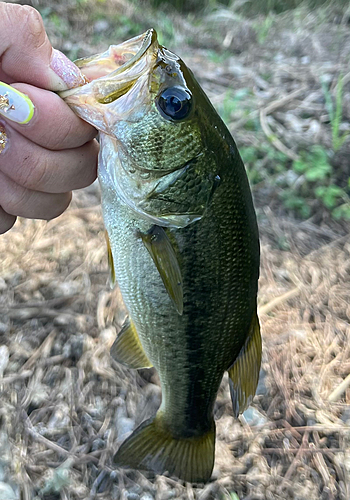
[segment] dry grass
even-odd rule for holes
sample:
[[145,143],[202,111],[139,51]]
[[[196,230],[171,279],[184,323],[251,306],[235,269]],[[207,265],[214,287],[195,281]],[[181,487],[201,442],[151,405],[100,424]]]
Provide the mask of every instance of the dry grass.
[[[227,383],[224,379],[216,407],[217,429],[217,459],[212,482],[202,488],[192,488],[162,476],[151,481],[138,472],[113,470],[110,459],[124,433],[156,410],[160,400],[160,391],[153,373],[128,371],[109,358],[109,349],[124,315],[118,291],[109,292],[106,286],[107,274],[103,228],[97,199],[91,189],[88,198],[81,192],[68,212],[56,220],[48,223],[21,220],[13,230],[0,239],[0,251],[4,257],[0,265],[1,302],[0,403],[0,477],[17,496],[29,500],[37,496],[42,499],[123,498],[131,499],[205,498],[228,498],[233,490],[246,499],[348,499],[350,464],[350,389],[341,385],[349,374],[350,316],[350,240],[348,236],[324,245],[303,257],[297,252],[282,252],[273,248],[267,238],[263,236],[260,290],[260,315],[263,328],[264,356],[260,386],[253,405],[253,419],[250,411],[239,423],[233,419]],[[308,231],[298,227],[299,238],[309,239]]]

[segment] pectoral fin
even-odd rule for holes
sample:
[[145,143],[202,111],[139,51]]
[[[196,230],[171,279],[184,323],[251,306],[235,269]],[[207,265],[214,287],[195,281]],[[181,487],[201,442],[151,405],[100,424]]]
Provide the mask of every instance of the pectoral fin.
[[178,313],[182,316],[183,310],[183,294],[181,270],[173,247],[167,235],[162,227],[154,225],[148,233],[140,235],[144,244],[151,256],[155,264],[170,298],[171,298]]
[[111,288],[115,287],[116,282],[116,278],[114,265],[112,252],[110,244],[109,237],[107,231],[105,231],[105,235],[107,247],[107,253],[109,272],[109,283]]
[[233,409],[234,413],[236,417],[248,407],[252,400],[255,394],[258,382],[261,362],[262,350],[262,343],[259,322],[257,314],[255,312],[247,339],[238,356],[228,371],[229,377],[229,383]]
[[127,317],[121,330],[113,344],[110,351],[111,355],[114,359],[130,368],[136,369],[153,367],[144,351],[133,322]]

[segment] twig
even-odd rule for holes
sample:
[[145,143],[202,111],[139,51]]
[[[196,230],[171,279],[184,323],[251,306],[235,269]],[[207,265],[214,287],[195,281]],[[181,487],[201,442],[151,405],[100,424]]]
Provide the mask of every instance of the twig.
[[[331,482],[331,477],[329,473],[328,468],[323,457],[321,449],[316,448],[315,444],[314,443],[310,443],[310,447],[309,445],[310,450],[314,451],[315,453],[313,457],[313,461],[316,467],[316,468],[321,476],[325,486],[329,486]],[[331,485],[334,487],[334,484]]]
[[333,391],[329,396],[328,399],[329,402],[336,402],[350,385],[350,373]]
[[[65,311],[53,309],[45,308],[41,308],[31,307],[33,308],[11,309],[8,313],[8,318],[18,321],[26,321],[35,318],[43,318],[54,319],[59,316],[63,316],[71,320],[74,320],[82,314],[69,310],[65,310]],[[88,314],[84,316],[88,319]]]
[[291,159],[295,161],[299,159],[299,156],[291,150],[286,147],[275,135],[270,128],[267,122],[267,117],[265,109],[260,109],[260,121],[262,129],[267,137],[275,147],[277,149]]
[[280,304],[286,301],[299,295],[301,289],[297,287],[293,289],[271,300],[271,301],[264,305],[259,307],[258,310],[259,314],[266,314],[268,313]]
[[[263,448],[261,449],[262,453],[268,454],[272,454],[275,453],[281,455],[285,455],[289,453],[294,454],[298,453],[300,450],[300,448],[283,448],[277,447],[279,448]],[[331,453],[344,452],[344,450],[340,448],[319,448],[313,447],[315,448],[307,448],[303,449],[303,453],[308,454],[316,454],[318,453],[327,455],[327,454]]]
[[48,355],[50,351],[57,333],[57,332],[54,328],[49,334],[43,341],[41,345],[36,350],[33,354],[24,364],[21,368],[21,372],[28,369],[32,367],[39,358],[43,355],[43,356]]
[[27,414],[23,410],[24,421],[25,427],[27,431],[32,437],[36,441],[40,442],[46,446],[47,448],[51,449],[61,455],[74,458],[74,462],[79,463],[85,461],[90,462],[99,463],[99,460],[96,455],[99,455],[103,450],[97,450],[89,454],[76,455],[72,450],[67,450],[63,448],[59,445],[51,441],[42,435],[37,432],[34,428]]
[[0,378],[0,386],[4,384],[9,384],[13,382],[31,377],[33,375],[33,371],[31,370],[26,370],[16,374],[2,378]]
[[28,433],[32,436],[34,440],[43,443],[46,447],[51,449],[61,455],[70,456],[72,456],[72,452],[63,448],[57,444],[51,441],[42,435],[37,432],[32,425],[28,416],[25,414],[24,420],[26,429]]
[[282,487],[285,482],[290,480],[299,461],[303,453],[308,447],[309,431],[306,431],[302,439],[301,445],[297,451],[296,455],[286,473],[284,477],[282,483]]
[[98,328],[101,330],[106,327],[105,317],[104,317],[107,304],[111,296],[111,292],[104,291],[100,293],[97,306],[97,314],[96,312]]
[[59,355],[52,356],[44,359],[40,361],[41,366],[49,366],[62,363],[64,361],[67,359],[67,356],[63,354],[59,354]]
[[230,130],[232,131],[241,129],[248,121],[258,116],[262,109],[264,109],[266,116],[279,108],[283,106],[303,93],[307,88],[303,87],[279,99],[272,102],[264,108],[261,109],[256,109],[249,113],[248,115],[244,116],[235,123],[230,124]]
[[290,430],[290,432],[294,438],[301,439],[302,437],[302,436],[296,429],[296,428],[291,425],[288,421],[284,420],[282,421],[283,425],[287,428],[283,430]]
[[[342,426],[337,424],[331,425],[333,424],[314,424],[316,425],[304,426],[297,426],[292,429],[300,432],[309,432],[313,431],[324,432],[349,432],[349,427],[345,425]],[[274,429],[267,430],[268,434],[272,434],[275,432],[288,431],[292,430],[289,428],[278,428]]]
[[[37,301],[29,302],[29,301],[25,303],[25,308],[43,308],[47,309],[60,308],[69,305],[74,301],[84,296],[76,294],[74,295],[69,295],[45,301]],[[23,309],[23,303],[16,303],[18,304],[13,304],[7,308],[1,308],[0,311],[1,313],[5,313],[11,310],[19,309]]]
[[267,137],[276,148],[277,149],[293,160],[298,160],[298,155],[288,148],[274,135],[267,122],[267,115],[278,109],[294,99],[307,90],[307,87],[303,87],[298,89],[290,94],[272,102],[267,106],[260,110],[260,120],[262,129]]
[[264,110],[266,116],[277,110],[279,108],[298,97],[307,90],[307,89],[306,85],[285,96],[268,104],[263,110]]

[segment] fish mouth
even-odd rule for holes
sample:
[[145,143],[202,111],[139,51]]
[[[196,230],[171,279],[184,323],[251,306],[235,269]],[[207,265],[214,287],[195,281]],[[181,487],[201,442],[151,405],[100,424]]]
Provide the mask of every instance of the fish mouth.
[[91,81],[104,76],[109,75],[109,77],[113,77],[129,69],[137,63],[144,56],[151,46],[157,42],[157,32],[152,28],[144,33],[133,38],[118,45],[113,45],[104,53],[86,58],[79,59],[74,62],[82,71],[88,80]]
[[85,104],[92,105],[94,100],[102,104],[109,104],[128,92],[131,88],[143,74],[147,73],[156,60],[159,46],[156,31],[152,28],[144,33],[118,45],[111,45],[108,50],[103,53],[86,58],[76,60],[75,63],[82,72],[88,83],[79,87],[60,92],[59,94],[71,107],[76,108]]

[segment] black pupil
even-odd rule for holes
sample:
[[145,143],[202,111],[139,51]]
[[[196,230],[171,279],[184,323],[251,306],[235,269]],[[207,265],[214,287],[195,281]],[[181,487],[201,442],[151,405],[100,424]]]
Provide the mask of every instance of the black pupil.
[[167,103],[168,107],[172,109],[174,113],[178,112],[181,109],[182,105],[181,101],[176,96],[172,96],[168,98]]
[[159,107],[166,116],[171,118],[175,120],[180,120],[185,118],[189,114],[191,107],[191,96],[189,92],[181,88],[175,87],[171,87],[162,92],[163,93],[159,96],[158,103]]

